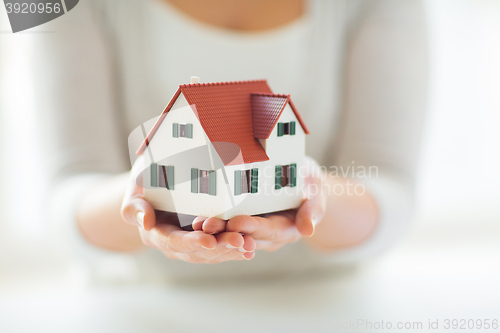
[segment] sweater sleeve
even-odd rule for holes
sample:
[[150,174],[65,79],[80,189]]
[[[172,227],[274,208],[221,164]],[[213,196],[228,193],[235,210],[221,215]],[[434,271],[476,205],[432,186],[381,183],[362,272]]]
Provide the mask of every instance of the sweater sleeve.
[[93,247],[85,241],[78,230],[75,216],[77,203],[86,190],[105,176],[128,170],[128,159],[121,142],[127,142],[121,132],[120,121],[116,103],[116,92],[113,73],[113,59],[110,55],[104,27],[100,22],[102,12],[97,1],[88,0],[81,2],[67,14],[38,28],[40,32],[33,40],[33,52],[30,56],[33,78],[35,98],[37,102],[37,118],[49,182],[49,192],[46,199],[47,214],[51,233],[60,235],[56,239],[64,240],[74,249],[84,256],[93,252],[107,252]]
[[415,183],[424,118],[427,101],[427,78],[428,58],[426,21],[423,1],[417,0],[404,1],[392,0],[384,0],[371,3],[369,8],[359,20],[350,37],[345,65],[344,108],[343,118],[340,125],[333,164],[344,170],[355,170],[355,178],[372,194],[377,203],[380,217],[378,226],[371,238],[363,244],[336,254],[335,259],[341,261],[357,261],[377,255],[392,245],[399,239],[410,224],[414,199]]

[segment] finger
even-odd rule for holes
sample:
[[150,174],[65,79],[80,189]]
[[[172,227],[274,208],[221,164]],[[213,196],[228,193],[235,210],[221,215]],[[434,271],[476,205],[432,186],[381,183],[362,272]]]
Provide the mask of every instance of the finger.
[[203,231],[209,234],[221,233],[222,232],[226,231],[226,225],[227,221],[214,217],[210,217],[204,221],[202,227]]
[[203,223],[207,218],[208,217],[198,216],[193,220],[192,225],[193,230],[197,231],[201,231],[203,230],[202,227]]
[[[252,237],[247,235],[242,235],[244,243],[241,247],[234,249],[232,248],[228,251],[209,260],[209,263],[215,263],[232,260],[248,260],[252,259],[255,255],[256,243]],[[227,249],[227,247],[224,239],[224,235],[219,236],[220,242],[218,245],[223,247],[223,249]]]
[[244,243],[242,247],[246,252],[250,252],[255,251],[256,247],[256,243],[253,237],[252,237],[248,235],[243,235]]
[[297,215],[295,219],[295,222],[297,226],[297,229],[302,236],[307,237],[311,237],[314,233],[314,231],[319,222],[322,220],[325,213],[325,208],[323,204],[323,199],[322,194],[319,194],[310,196],[310,199],[305,200],[302,204],[297,212]]
[[243,235],[244,240],[244,244],[242,248],[246,251],[243,255],[243,259],[248,260],[254,259],[256,247],[256,242],[253,237],[252,237],[248,235]]
[[244,236],[237,232],[224,232],[216,235],[215,236],[216,239],[218,244],[223,244],[226,248],[231,249],[242,248],[245,242]]
[[121,211],[123,219],[128,223],[137,226],[139,226],[145,230],[151,230],[155,225],[156,219],[155,212],[152,206],[145,200],[141,197],[136,197],[127,202]]
[[325,175],[317,163],[312,158],[306,159],[306,163],[308,174],[305,179],[304,186],[304,197],[305,199],[297,212],[296,221],[297,228],[302,236],[309,237],[313,235],[316,225],[320,222],[324,215],[326,208],[326,197],[323,191],[323,184]]
[[296,222],[297,229],[301,235],[305,237],[309,237],[313,235],[315,230],[315,226],[319,223],[315,214],[315,206],[314,202],[310,200],[306,200],[301,206],[298,211],[297,215]]
[[154,246],[162,250],[185,253],[205,249],[213,250],[217,246],[217,242],[216,238],[201,231],[184,231],[173,225],[161,224],[156,227],[149,232],[149,239]]
[[219,263],[227,261],[232,261],[251,260],[255,255],[256,254],[252,251],[253,252],[248,252],[242,253],[236,250],[233,250],[223,255],[217,257],[206,262],[209,263]]
[[[213,249],[205,250],[205,251],[200,249],[192,254],[207,260],[211,260],[215,258],[220,256],[225,255],[231,252],[235,253],[238,252],[241,254],[247,251],[243,249],[245,242],[244,237],[238,233],[228,233],[226,232],[215,235],[209,235],[203,232],[197,231],[197,232],[216,239],[216,244]],[[246,247],[251,248],[252,244],[249,243]]]
[[228,231],[244,233],[251,236],[256,240],[265,240],[283,242],[289,242],[296,241],[300,235],[297,231],[294,221],[294,211],[281,212],[283,213],[270,214],[265,217],[253,216],[238,216],[228,221],[226,228]]
[[240,249],[232,249],[225,253],[207,260],[207,263],[219,263],[229,261],[236,261],[245,260],[245,254],[248,252],[242,252],[238,250]]
[[255,252],[251,251],[253,252],[247,252],[244,254],[243,255],[244,259],[246,260],[250,260],[254,258],[255,256]]
[[[243,247],[245,244],[245,239],[240,233],[230,233],[224,232],[214,236],[206,234],[208,236],[217,238],[217,246],[212,250],[200,250],[192,252],[181,253],[177,253],[178,258],[185,261],[193,263],[214,263],[232,260],[241,260],[245,259],[244,255],[246,251]],[[254,247],[249,238],[247,242],[247,248],[252,248]]]
[[[244,260],[246,259],[245,254],[240,252],[236,249],[229,250],[227,249],[223,249],[227,252],[217,255],[215,255],[209,251],[200,251],[185,253],[176,253],[176,258],[192,263],[206,263],[210,264],[215,263],[219,263],[227,261],[233,261]],[[249,257],[253,257],[250,254]]]
[[[170,258],[178,259],[192,263],[217,263],[234,260],[250,260],[255,256],[254,251],[256,247],[255,242],[250,236],[243,236],[237,233],[222,233],[215,236],[218,240],[217,246],[212,250],[201,250],[181,253],[181,252],[174,253],[169,251],[163,251]],[[236,247],[241,244],[244,244],[240,247]]]

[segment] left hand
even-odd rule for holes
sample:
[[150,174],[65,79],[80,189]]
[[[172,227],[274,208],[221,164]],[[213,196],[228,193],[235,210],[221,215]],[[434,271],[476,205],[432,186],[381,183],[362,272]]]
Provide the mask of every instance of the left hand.
[[263,249],[269,251],[274,251],[280,248],[286,244],[296,242],[302,237],[310,237],[313,235],[316,225],[320,222],[324,215],[326,207],[326,197],[322,190],[323,186],[324,176],[319,166],[312,158],[307,157],[304,166],[306,170],[300,174],[305,174],[303,193],[304,193],[304,198],[300,208],[268,214],[261,216],[251,216],[243,215],[234,217],[228,221],[213,217],[196,221],[193,225],[193,230],[202,230],[209,234],[213,234],[223,232],[237,232],[250,236],[255,240],[257,249]]

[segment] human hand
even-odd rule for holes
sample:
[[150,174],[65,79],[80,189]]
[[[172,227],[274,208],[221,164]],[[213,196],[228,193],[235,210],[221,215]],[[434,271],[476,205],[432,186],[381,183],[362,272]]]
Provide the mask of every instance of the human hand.
[[309,237],[313,235],[316,225],[322,220],[326,207],[326,197],[322,191],[324,176],[319,166],[312,158],[306,157],[304,174],[305,174],[303,193],[304,193],[304,199],[300,207],[296,209],[273,213],[260,216],[247,216],[245,215],[237,216],[227,221],[216,218],[212,218],[205,220],[200,218],[193,223],[193,229],[196,231],[203,231],[208,234],[216,234],[224,231],[241,233],[246,236],[250,236],[256,241],[256,249],[263,249],[269,251],[274,251],[280,248],[286,244],[296,242],[302,237]]
[[[177,219],[177,214],[157,211],[144,199],[143,190],[136,180],[141,178],[135,164],[131,172],[130,183],[123,200],[121,211],[122,216],[125,222],[139,227],[142,242],[147,246],[155,248],[164,253],[167,257],[193,263],[218,263],[231,260],[248,260],[253,258],[256,244],[252,237],[235,232],[224,231],[216,235],[208,234],[202,231],[185,231],[173,224]],[[195,223],[199,220],[203,220],[207,218],[195,218]]]

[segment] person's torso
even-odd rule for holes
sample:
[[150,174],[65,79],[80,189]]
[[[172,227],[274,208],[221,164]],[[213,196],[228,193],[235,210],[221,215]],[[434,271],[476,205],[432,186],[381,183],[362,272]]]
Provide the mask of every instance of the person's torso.
[[[112,35],[115,39],[115,54],[118,58],[120,109],[118,114],[126,119],[125,123],[129,133],[139,125],[159,115],[172,97],[179,85],[189,83],[190,76],[200,76],[202,82],[212,82],[246,80],[266,78],[273,92],[289,94],[311,132],[306,141],[306,153],[322,163],[328,163],[334,154],[331,148],[338,121],[341,92],[342,64],[345,50],[346,34],[349,14],[344,0],[310,2],[304,17],[281,28],[263,33],[240,33],[227,31],[202,24],[188,18],[163,2],[152,0],[125,0],[108,4],[114,8],[110,14]],[[147,265],[150,272],[158,271],[160,277],[165,274],[171,278],[223,276],[246,276],[271,272],[283,272],[313,266],[310,255],[304,252],[301,243],[294,243],[280,251],[272,253],[263,252],[250,262],[230,262],[223,265],[196,266],[164,259],[162,254],[152,250],[140,261],[140,265]]]
[[155,0],[144,1],[128,0],[120,2],[118,10],[114,4],[111,19],[114,34],[119,73],[121,107],[129,132],[142,123],[160,114],[180,85],[189,83],[189,76],[200,76],[202,82],[215,82],[260,79],[265,78],[274,93],[289,94],[311,131],[307,139],[307,154],[323,163],[327,163],[334,152],[330,151],[338,116],[341,93],[342,63],[345,50],[345,32],[349,17],[343,1],[310,2],[303,17],[283,27],[266,32],[250,33],[233,32],[199,23],[187,17],[166,3]]

